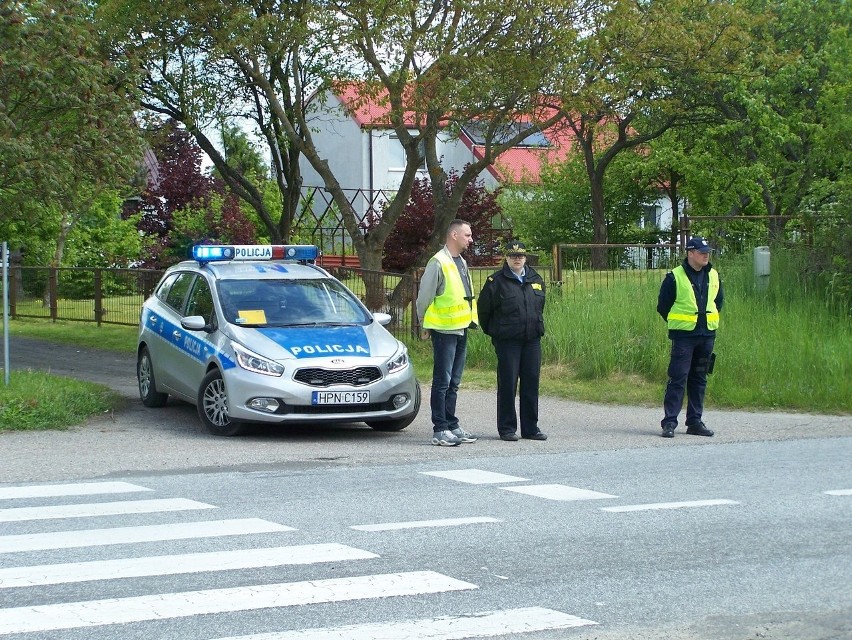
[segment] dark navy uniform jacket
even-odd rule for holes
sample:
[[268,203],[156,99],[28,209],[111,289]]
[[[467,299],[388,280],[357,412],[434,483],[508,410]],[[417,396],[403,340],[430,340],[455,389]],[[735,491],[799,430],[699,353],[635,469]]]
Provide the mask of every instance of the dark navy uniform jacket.
[[545,284],[540,275],[527,264],[522,284],[505,262],[502,269],[488,277],[478,300],[479,323],[484,332],[495,340],[534,340],[540,338],[544,333],[543,311],[545,302]]

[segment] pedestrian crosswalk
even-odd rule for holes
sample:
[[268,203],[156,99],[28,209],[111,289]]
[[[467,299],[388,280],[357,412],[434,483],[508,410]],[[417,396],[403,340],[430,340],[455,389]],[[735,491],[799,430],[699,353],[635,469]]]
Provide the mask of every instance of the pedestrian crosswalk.
[[[181,638],[214,640],[214,635],[199,636],[194,621],[201,617],[402,597],[423,598],[445,593],[463,594],[478,592],[481,585],[427,568],[397,571],[383,563],[381,572],[364,572],[370,562],[380,562],[380,554],[333,541],[302,544],[296,527],[259,518],[200,519],[223,506],[158,495],[152,488],[122,482],[94,482],[0,488],[0,616],[0,637],[64,639],[94,636],[109,627],[108,637],[122,637],[122,625],[170,624],[170,638],[177,632]],[[521,607],[494,611],[471,610],[469,614],[373,621],[353,620],[351,624],[286,629],[287,616],[276,616],[283,628],[277,630],[245,628],[244,633],[215,640],[445,640],[494,637],[591,625],[596,622],[544,607]],[[378,535],[403,528],[490,525],[502,522],[489,516],[378,525],[352,525],[350,529]],[[185,588],[189,583],[189,576],[204,576],[204,588]],[[227,541],[227,548],[208,550],[204,545],[216,540]],[[277,572],[288,567],[300,570],[298,576]],[[86,519],[96,519],[99,527],[85,528]],[[334,568],[333,577],[319,571],[322,566]],[[145,524],[126,525],[142,516]],[[167,588],[152,588],[153,580]],[[159,637],[155,630],[145,637]],[[135,499],[142,492],[148,499]],[[36,503],[20,506],[22,500]]]

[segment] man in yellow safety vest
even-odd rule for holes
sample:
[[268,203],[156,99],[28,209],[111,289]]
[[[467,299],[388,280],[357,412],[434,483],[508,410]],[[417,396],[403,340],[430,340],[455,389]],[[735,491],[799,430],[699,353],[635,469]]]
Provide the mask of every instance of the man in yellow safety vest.
[[659,292],[657,311],[667,323],[671,349],[667,384],[664,399],[664,417],[661,422],[663,438],[672,438],[678,425],[678,416],[682,408],[684,392],[687,396],[686,433],[692,435],[713,436],[714,432],[707,428],[702,419],[707,376],[712,369],[714,343],[724,296],[718,273],[709,262],[711,247],[702,237],[693,237],[686,244],[686,257],[681,265],[669,272],[664,279]]
[[422,276],[416,302],[416,308],[423,339],[431,338],[433,350],[433,373],[430,402],[433,431],[432,444],[438,446],[455,446],[476,441],[477,437],[462,428],[455,413],[458,391],[466,359],[467,331],[478,324],[476,304],[467,264],[460,254],[473,243],[471,224],[455,218],[449,226],[444,247],[429,260]]

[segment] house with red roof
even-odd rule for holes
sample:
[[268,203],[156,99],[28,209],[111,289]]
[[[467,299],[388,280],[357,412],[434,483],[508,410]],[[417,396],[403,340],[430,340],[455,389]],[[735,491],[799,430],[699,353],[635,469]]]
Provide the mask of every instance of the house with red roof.
[[[405,153],[390,121],[390,106],[385,93],[374,94],[367,92],[364,82],[348,82],[312,99],[313,109],[309,122],[320,157],[325,158],[342,187],[353,194],[351,199],[361,215],[395,193],[402,179],[406,163]],[[519,145],[505,151],[479,175],[487,188],[524,183],[539,183],[543,165],[565,160],[571,149],[572,133],[564,128],[553,127],[547,130],[532,134]],[[483,124],[470,123],[462,126],[455,135],[448,130],[439,134],[437,153],[446,172],[460,172],[467,165],[484,157]],[[322,191],[323,183],[316,171],[303,158],[302,163],[303,191],[315,187]],[[639,222],[665,224],[666,201],[662,200]],[[533,125],[529,117],[520,117],[501,134],[504,140]],[[416,113],[408,110],[403,116],[413,132],[416,128]],[[422,178],[427,176],[425,163],[421,170]],[[314,197],[316,209],[321,200]],[[669,204],[668,211],[671,220],[671,208]]]
[[[384,191],[391,195],[398,189],[405,167],[405,154],[390,121],[390,106],[385,98],[365,96],[364,83],[352,82],[342,84],[322,96],[310,119],[313,138],[321,157],[326,159],[344,189],[369,193]],[[538,132],[526,139],[524,143],[505,152],[480,176],[488,189],[525,180],[537,182],[543,163],[563,160],[570,147],[565,136],[560,139],[552,132]],[[458,134],[440,133],[438,140],[438,155],[445,170],[460,172],[466,165],[483,158],[484,140],[480,129],[472,124],[462,127]],[[302,161],[303,184],[307,187],[322,187],[322,180],[308,162]],[[406,112],[404,117],[414,131],[416,125],[414,112]],[[531,123],[527,120],[514,123],[516,127],[531,127]],[[506,136],[517,134],[516,130],[504,132]],[[427,176],[425,163],[421,175]]]

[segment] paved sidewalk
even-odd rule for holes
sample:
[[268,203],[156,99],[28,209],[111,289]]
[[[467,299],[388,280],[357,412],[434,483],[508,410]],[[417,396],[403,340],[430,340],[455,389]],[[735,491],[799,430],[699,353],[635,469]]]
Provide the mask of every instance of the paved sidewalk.
[[524,441],[513,443],[499,440],[496,431],[496,398],[494,392],[466,390],[463,382],[458,409],[465,428],[482,436],[478,442],[450,448],[430,446],[431,426],[428,409],[428,387],[423,387],[425,402],[416,421],[401,433],[380,433],[362,424],[260,428],[250,435],[234,438],[210,436],[201,426],[193,406],[172,400],[164,409],[146,409],[137,398],[134,356],[14,337],[10,347],[10,368],[42,370],[105,384],[128,398],[125,409],[98,417],[63,432],[0,432],[0,482],[27,482],[100,477],[130,473],[162,473],[180,471],[295,469],[334,464],[390,464],[437,460],[466,460],[536,453],[544,454],[669,446],[705,446],[728,443],[828,437],[852,437],[852,416],[831,416],[769,412],[717,411],[710,407],[704,419],[717,435],[712,438],[689,436],[680,429],[672,440],[660,438],[660,408],[589,404],[547,397],[541,398],[541,428],[550,436],[546,442]]

